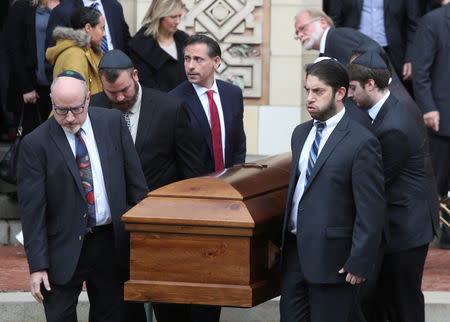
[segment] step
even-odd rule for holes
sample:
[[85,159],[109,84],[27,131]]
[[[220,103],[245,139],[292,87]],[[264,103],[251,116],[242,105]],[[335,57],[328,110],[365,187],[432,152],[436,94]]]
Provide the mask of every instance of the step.
[[[5,322],[9,321],[13,322],[46,321],[42,304],[37,303],[28,292],[18,292],[16,293],[0,293],[0,312],[2,312],[0,320]],[[275,298],[250,309],[235,308],[223,307],[220,322],[279,322],[279,298]],[[424,292],[425,300],[425,317],[427,322],[442,322],[449,321],[450,313],[450,292]],[[82,292],[79,298],[79,302],[77,308],[78,321],[88,321],[88,314],[89,306],[86,292]]]

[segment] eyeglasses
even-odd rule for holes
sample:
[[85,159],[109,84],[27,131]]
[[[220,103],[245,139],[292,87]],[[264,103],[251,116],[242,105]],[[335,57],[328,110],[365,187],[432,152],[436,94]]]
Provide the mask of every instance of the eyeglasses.
[[86,102],[86,96],[82,105],[70,107],[56,106],[54,104],[52,100],[52,104],[55,114],[62,116],[66,116],[70,110],[71,113],[75,115],[80,114],[83,112]]
[[295,30],[295,34],[294,38],[295,40],[299,40],[298,34],[301,33],[303,33],[305,28],[309,25],[321,19],[321,17],[317,17],[304,24],[300,26]]

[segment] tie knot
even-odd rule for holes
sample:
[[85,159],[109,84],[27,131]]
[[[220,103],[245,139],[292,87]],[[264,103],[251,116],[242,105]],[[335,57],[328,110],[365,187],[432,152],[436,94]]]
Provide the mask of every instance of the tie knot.
[[81,137],[82,131],[81,127],[75,134],[75,136]]
[[326,123],[325,122],[315,121],[314,124],[317,130],[317,131],[321,132],[326,126]]
[[212,99],[213,97],[214,91],[213,90],[209,90],[206,92],[209,99]]

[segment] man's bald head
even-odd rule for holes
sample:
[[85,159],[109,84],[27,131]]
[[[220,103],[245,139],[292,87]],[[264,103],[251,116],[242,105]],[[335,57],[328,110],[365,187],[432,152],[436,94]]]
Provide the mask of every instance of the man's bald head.
[[65,130],[71,133],[76,133],[84,123],[87,117],[90,95],[87,89],[85,81],[71,76],[59,76],[52,81],[50,97],[51,96],[55,119],[63,128]]

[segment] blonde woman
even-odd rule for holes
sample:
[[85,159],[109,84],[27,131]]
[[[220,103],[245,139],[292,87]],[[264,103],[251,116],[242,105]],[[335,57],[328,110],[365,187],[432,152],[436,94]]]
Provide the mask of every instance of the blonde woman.
[[46,119],[51,109],[51,103],[49,95],[50,89],[50,83],[46,76],[44,67],[45,57],[45,35],[49,17],[52,9],[59,5],[60,0],[15,0],[11,7],[4,27],[4,31],[6,39],[5,44],[6,47],[10,73],[8,91],[8,110],[15,113],[18,118],[23,105],[24,107],[24,120],[23,122],[24,134],[31,132],[41,121]]
[[189,36],[184,32],[177,29],[181,19],[183,7],[181,0],[154,0],[148,10],[143,20],[141,29],[136,34],[129,42],[129,55],[138,71],[140,82],[143,86],[154,88],[167,92],[173,89],[186,79],[184,68],[183,49],[183,42]]

